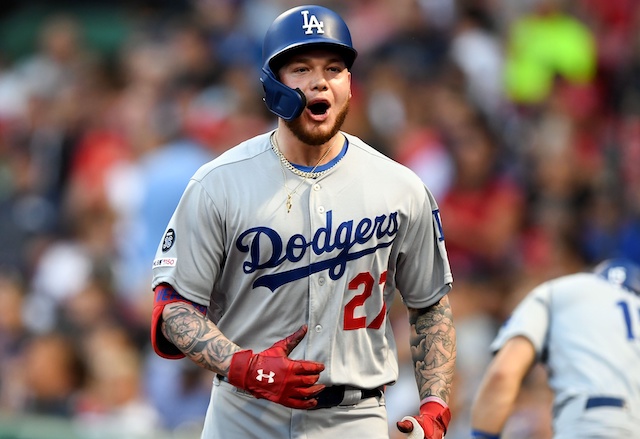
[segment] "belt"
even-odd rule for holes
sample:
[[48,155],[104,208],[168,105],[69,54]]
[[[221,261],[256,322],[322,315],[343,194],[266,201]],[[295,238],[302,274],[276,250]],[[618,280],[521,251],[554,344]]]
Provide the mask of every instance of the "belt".
[[355,388],[343,385],[338,385],[336,386],[329,386],[322,390],[316,397],[318,404],[313,408],[315,409],[328,408],[338,406],[343,406],[354,405],[365,399],[382,396],[384,387],[383,386],[373,389],[365,389]]
[[[318,404],[312,409],[330,408],[330,407],[354,405],[363,400],[374,397],[381,397],[383,393],[384,385],[374,389],[362,389],[344,385],[333,386],[325,387],[316,397]],[[216,373],[217,378],[221,381],[229,382],[227,377]]]
[[613,397],[605,397],[602,396],[598,397],[592,397],[588,398],[586,404],[585,409],[588,409],[600,407],[615,407],[622,408],[626,406],[626,403],[624,399]]

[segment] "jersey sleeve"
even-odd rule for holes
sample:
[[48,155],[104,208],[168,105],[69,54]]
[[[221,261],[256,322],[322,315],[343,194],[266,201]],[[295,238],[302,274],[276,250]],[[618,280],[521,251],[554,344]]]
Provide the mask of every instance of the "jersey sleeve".
[[548,341],[551,306],[551,287],[548,282],[537,287],[528,294],[514,310],[509,318],[503,325],[491,345],[491,349],[494,353],[501,349],[509,339],[518,336],[522,336],[530,340],[534,347],[539,360],[543,358]]
[[169,359],[179,359],[185,356],[181,351],[166,338],[162,332],[162,325],[163,319],[162,315],[164,307],[170,303],[183,302],[190,304],[195,307],[198,311],[204,315],[207,311],[206,307],[193,302],[181,296],[171,287],[161,284],[154,289],[155,294],[151,325],[151,339],[152,347],[159,356]]
[[212,289],[219,275],[219,271],[224,259],[223,242],[224,228],[217,209],[210,195],[199,181],[191,179],[169,223],[157,250],[153,265],[153,288],[162,283],[169,284],[183,297],[201,305],[208,306]]
[[446,249],[441,216],[435,199],[428,188],[424,187],[424,196],[421,202],[417,203],[411,214],[413,218],[409,221],[409,225],[406,236],[403,241],[398,263],[396,278],[397,287],[406,305],[413,308],[425,308],[436,303],[451,290],[453,280]]

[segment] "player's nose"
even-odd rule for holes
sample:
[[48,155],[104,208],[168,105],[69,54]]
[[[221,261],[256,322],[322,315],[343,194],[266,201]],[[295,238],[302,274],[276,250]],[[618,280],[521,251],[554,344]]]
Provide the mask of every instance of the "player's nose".
[[311,89],[315,91],[324,91],[328,89],[328,83],[324,75],[320,74],[315,74],[312,79],[311,82]]

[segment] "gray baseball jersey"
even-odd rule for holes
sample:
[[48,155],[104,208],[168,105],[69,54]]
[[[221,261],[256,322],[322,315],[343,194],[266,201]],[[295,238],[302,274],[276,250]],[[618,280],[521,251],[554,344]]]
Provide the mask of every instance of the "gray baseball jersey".
[[[585,438],[589,437],[640,438],[640,297],[591,273],[581,273],[566,276],[547,282],[534,289],[516,308],[511,317],[500,330],[491,347],[496,352],[512,337],[523,336],[531,341],[540,360],[547,364],[549,372],[549,383],[554,393],[554,428],[557,438]],[[626,407],[622,408],[606,404],[609,399],[625,401]],[[593,410],[587,409],[589,400],[597,402]]]
[[[398,373],[394,339],[386,312],[397,289],[401,292],[404,301],[409,307],[422,308],[438,302],[450,289],[452,281],[437,204],[429,191],[413,172],[383,155],[357,138],[345,133],[347,152],[323,177],[305,180],[283,167],[270,145],[269,132],[242,143],[202,167],[191,180],[169,224],[154,261],[153,286],[169,283],[184,297],[208,307],[208,316],[227,337],[243,348],[261,351],[308,323],[308,335],[291,354],[292,358],[319,361],[326,365],[319,382],[329,385],[346,384],[363,388],[372,388],[396,381]],[[290,213],[285,206],[287,194],[296,188]]]

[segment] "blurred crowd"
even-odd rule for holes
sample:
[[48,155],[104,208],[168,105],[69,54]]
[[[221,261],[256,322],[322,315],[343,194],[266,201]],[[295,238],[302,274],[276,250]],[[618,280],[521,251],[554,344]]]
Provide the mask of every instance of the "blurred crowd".
[[[275,127],[275,119],[263,104],[259,75],[262,36],[277,14],[301,2],[286,0],[193,0],[162,8],[167,2],[111,6],[123,11],[121,43],[109,53],[92,46],[84,21],[69,8],[53,9],[38,25],[36,42],[30,50],[20,54],[0,53],[0,413],[62,417],[90,430],[113,430],[117,437],[143,437],[151,431],[192,432],[197,437],[208,400],[212,376],[188,361],[165,361],[151,353],[148,331],[152,299],[150,287],[151,263],[164,228],[190,176],[201,165],[242,140]],[[450,295],[458,336],[458,369],[452,402],[453,419],[448,439],[468,438],[468,409],[490,355],[488,347],[497,329],[529,288],[543,280],[588,268],[603,258],[622,255],[640,263],[640,2],[633,0],[338,0],[314,2],[336,9],[348,22],[359,57],[354,66],[352,107],[344,128],[417,172],[439,201],[455,285]],[[549,394],[542,370],[532,370],[504,435],[505,439],[549,439]],[[391,423],[416,410],[418,403],[408,349],[406,313],[400,305],[390,311],[400,350],[401,380],[386,393]]]

